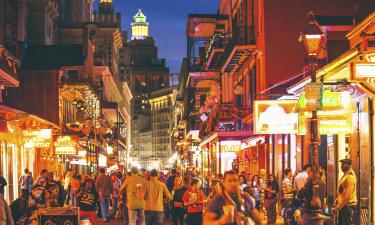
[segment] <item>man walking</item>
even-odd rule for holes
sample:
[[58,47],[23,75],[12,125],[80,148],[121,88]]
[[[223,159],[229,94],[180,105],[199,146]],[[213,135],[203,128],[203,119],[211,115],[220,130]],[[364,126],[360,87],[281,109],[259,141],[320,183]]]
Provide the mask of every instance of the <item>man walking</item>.
[[284,224],[287,224],[286,216],[294,196],[292,180],[292,172],[290,168],[288,168],[284,170],[284,178],[282,182],[283,197],[282,204],[283,202],[284,214]]
[[357,204],[357,194],[356,187],[357,181],[355,173],[352,168],[352,159],[340,159],[341,165],[341,169],[344,174],[340,180],[337,193],[336,205],[333,209],[334,211],[338,211],[338,224],[343,225],[351,225],[354,211]]
[[109,208],[110,196],[112,192],[112,185],[111,178],[107,175],[105,174],[105,170],[104,168],[100,168],[98,178],[97,176],[96,183],[96,187],[98,194],[102,216],[104,222],[108,222],[110,218]]
[[146,225],[160,225],[164,224],[163,219],[164,221],[164,213],[163,196],[165,196],[169,201],[172,197],[166,185],[157,179],[158,174],[157,170],[153,169],[150,174],[150,181],[147,182],[145,186],[145,209]]
[[29,181],[30,177],[29,175],[29,171],[28,169],[24,169],[24,173],[19,179],[19,181],[18,181],[21,187],[22,195],[29,194],[29,186],[30,182]]
[[311,165],[309,164],[307,164],[303,166],[303,171],[296,176],[294,182],[294,190],[298,192],[299,191],[304,187],[308,180],[309,176],[311,172]]
[[145,205],[144,194],[145,182],[142,177],[138,175],[138,167],[131,167],[131,176],[127,176],[124,182],[120,188],[119,194],[126,190],[126,198],[127,202],[126,204],[128,209],[129,225],[136,225],[137,220],[138,218],[138,224],[145,225],[145,216],[144,211]]

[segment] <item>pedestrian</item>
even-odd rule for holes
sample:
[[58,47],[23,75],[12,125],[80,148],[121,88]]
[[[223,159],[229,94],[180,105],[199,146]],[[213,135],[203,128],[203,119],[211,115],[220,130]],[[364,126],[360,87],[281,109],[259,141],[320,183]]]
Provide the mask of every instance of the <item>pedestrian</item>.
[[284,170],[284,178],[282,182],[282,189],[283,197],[282,201],[284,214],[284,224],[287,224],[286,215],[287,217],[287,212],[292,202],[294,195],[292,180],[292,176],[293,176],[292,172],[290,168],[288,168]]
[[147,181],[145,185],[145,213],[146,225],[160,225],[164,224],[164,212],[163,195],[169,200],[173,198],[172,197],[166,185],[162,182],[158,180],[158,174],[157,170],[153,169],[150,173],[150,181]]
[[277,194],[279,190],[278,182],[277,182],[276,178],[273,174],[269,174],[268,179],[267,186],[264,188],[265,192],[265,206],[267,213],[267,224],[270,225],[276,225],[277,213],[276,209],[277,201]]
[[203,225],[230,225],[243,224],[243,222],[250,219],[257,224],[260,224],[261,220],[258,210],[255,209],[255,205],[252,201],[250,196],[246,194],[241,194],[239,188],[240,185],[238,176],[235,171],[226,171],[223,177],[222,188],[222,192],[213,199],[209,203],[206,211],[203,218]]
[[74,174],[70,181],[70,192],[71,204],[72,206],[76,206],[77,204],[77,193],[79,190],[81,186],[80,182],[79,177],[78,175]]
[[70,183],[72,176],[72,175],[71,171],[67,171],[65,174],[64,178],[63,183],[65,198],[65,204],[68,205],[69,205],[70,195]]
[[104,222],[109,222],[110,218],[109,209],[110,196],[112,193],[113,189],[111,179],[108,175],[105,174],[105,170],[104,168],[100,168],[98,178],[97,176],[96,183],[96,189],[98,193],[98,199],[100,202],[100,206],[101,210],[102,218]]
[[247,187],[247,181],[245,176],[243,175],[239,175],[239,177],[240,187],[242,191]]
[[46,169],[42,169],[40,173],[40,174],[35,181],[35,184],[39,184],[41,179],[43,179],[45,181],[47,178],[48,174],[48,170]]
[[92,225],[96,224],[95,223],[96,217],[96,203],[98,200],[98,195],[95,189],[95,186],[93,180],[87,178],[83,184],[83,187],[78,194],[77,204],[80,209],[80,216],[83,217],[87,217]]
[[219,180],[214,180],[211,182],[210,191],[210,192],[207,198],[208,203],[209,202],[213,199],[218,195],[221,193],[221,185]]
[[131,167],[131,176],[127,175],[125,181],[120,188],[119,194],[120,193],[126,192],[126,205],[128,209],[128,213],[129,225],[136,225],[136,221],[138,220],[138,224],[143,225],[145,224],[145,217],[144,210],[145,206],[144,193],[145,182],[143,178],[138,175],[138,167]]
[[7,183],[4,177],[2,176],[0,176],[0,224],[3,225],[14,225],[14,222],[10,208],[7,202],[4,197],[5,189],[5,188],[7,185]]
[[259,172],[259,180],[260,186],[259,184],[260,198],[260,208],[265,212],[265,216],[267,216],[267,213],[265,209],[265,189],[264,189],[267,185],[267,181],[266,170],[264,169],[260,169]]
[[49,172],[47,177],[46,184],[46,191],[48,191],[49,196],[48,194],[47,204],[52,207],[59,207],[63,206],[63,188],[61,184],[54,180],[52,172]]
[[261,206],[261,199],[260,194],[261,184],[258,175],[254,175],[252,178],[251,185],[251,195],[254,199],[256,203],[256,205],[255,207],[259,210]]
[[303,171],[296,176],[294,180],[294,190],[298,192],[299,191],[304,187],[308,180],[308,178],[311,173],[311,165],[309,164],[307,164],[303,166]]
[[112,206],[111,217],[114,218],[115,218],[117,207],[119,196],[119,190],[122,184],[121,180],[118,178],[116,173],[113,173],[111,177],[112,181],[113,188],[112,199]]
[[29,175],[29,171],[28,169],[24,169],[24,174],[20,177],[18,182],[21,188],[21,193],[24,194],[29,194],[29,187],[30,183],[29,181],[30,177]]
[[167,186],[169,191],[171,192],[173,190],[175,183],[174,181],[177,175],[177,171],[176,169],[172,169],[171,171],[171,175],[168,177],[167,182]]
[[191,182],[190,189],[186,191],[183,197],[184,205],[187,209],[187,213],[186,217],[187,225],[198,225],[202,224],[202,217],[204,202],[206,199],[206,197],[204,193],[200,188],[201,183],[199,179],[193,178]]
[[33,178],[32,173],[30,170],[28,173],[28,185],[29,189],[28,191],[29,195],[31,194],[33,186],[34,181]]
[[184,184],[182,178],[176,176],[174,180],[174,186],[172,192],[172,213],[173,225],[184,225],[185,211],[183,199],[183,196],[187,189],[187,188]]
[[338,211],[338,224],[343,225],[349,225],[353,223],[353,215],[355,208],[357,204],[357,189],[356,191],[357,183],[356,175],[352,167],[352,159],[340,159],[341,165],[341,169],[344,174],[343,175],[339,182],[336,201],[336,204],[333,209],[334,213]]

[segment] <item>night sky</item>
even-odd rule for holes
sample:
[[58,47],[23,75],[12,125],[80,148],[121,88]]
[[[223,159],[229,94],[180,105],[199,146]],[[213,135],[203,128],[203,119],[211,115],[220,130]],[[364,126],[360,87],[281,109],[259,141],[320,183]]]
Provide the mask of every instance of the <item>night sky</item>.
[[[153,36],[159,49],[159,58],[166,58],[166,60],[171,72],[179,72],[182,58],[186,56],[186,42],[185,31],[188,13],[205,13],[216,14],[219,6],[220,0],[113,0],[116,12],[120,12],[122,15],[122,29],[128,31],[129,37],[131,34],[130,24],[133,20],[133,16],[137,13],[138,9],[141,9],[147,17],[147,20],[150,24],[150,35]],[[96,1],[95,8],[98,6]]]

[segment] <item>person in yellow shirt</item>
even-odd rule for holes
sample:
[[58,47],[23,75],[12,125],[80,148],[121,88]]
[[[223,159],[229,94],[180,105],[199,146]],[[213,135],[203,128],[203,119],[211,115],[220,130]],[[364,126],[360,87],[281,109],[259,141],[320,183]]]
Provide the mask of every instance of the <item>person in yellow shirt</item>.
[[340,159],[341,165],[341,169],[344,174],[340,180],[339,183],[337,194],[336,204],[333,210],[338,212],[338,224],[343,225],[351,225],[354,211],[357,204],[357,193],[356,188],[357,182],[355,173],[352,168],[352,159]]

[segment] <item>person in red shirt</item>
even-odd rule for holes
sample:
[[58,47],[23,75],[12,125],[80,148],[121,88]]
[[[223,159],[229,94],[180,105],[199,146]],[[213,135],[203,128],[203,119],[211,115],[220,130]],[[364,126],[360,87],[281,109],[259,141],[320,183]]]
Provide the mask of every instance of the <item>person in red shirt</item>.
[[202,215],[204,202],[206,198],[205,194],[204,193],[200,188],[201,183],[199,179],[192,179],[190,189],[186,191],[183,197],[184,206],[187,207],[187,225],[201,225],[202,223]]

